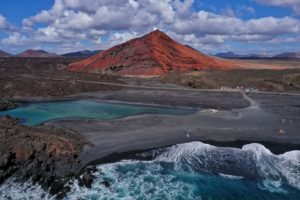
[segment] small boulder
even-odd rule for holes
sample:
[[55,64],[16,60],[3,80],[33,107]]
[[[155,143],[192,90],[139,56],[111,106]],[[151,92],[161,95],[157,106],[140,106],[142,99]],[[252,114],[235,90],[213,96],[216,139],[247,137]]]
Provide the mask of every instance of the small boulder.
[[86,169],[88,170],[85,170],[83,174],[82,175],[82,176],[80,180],[81,185],[82,185],[88,188],[91,188],[91,186],[93,182],[94,176],[91,171],[92,170]]

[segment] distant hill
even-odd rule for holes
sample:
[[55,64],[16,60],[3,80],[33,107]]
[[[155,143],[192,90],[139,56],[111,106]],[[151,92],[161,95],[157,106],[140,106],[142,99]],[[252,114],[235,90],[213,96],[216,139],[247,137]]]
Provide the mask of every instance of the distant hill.
[[238,58],[242,56],[238,54],[233,53],[235,52],[228,51],[230,52],[224,52],[215,54],[216,57],[225,58]]
[[10,54],[4,51],[0,50],[0,57],[10,57],[13,55],[11,54]]
[[216,57],[231,59],[236,59],[234,58],[241,59],[264,59],[262,58],[286,59],[300,58],[300,52],[291,52],[283,53],[276,55],[272,56],[267,54],[237,54],[233,52],[229,51],[230,52],[224,52],[215,54]]
[[300,58],[300,52],[290,52],[286,53],[279,54],[275,56],[273,57],[275,58]]
[[272,56],[269,56],[271,55],[260,53],[262,54],[237,54],[233,52],[229,51],[230,52],[224,52],[215,54],[216,57],[231,59],[250,59],[267,58],[272,58]]
[[102,50],[96,50],[92,51],[88,50],[82,50],[84,51],[69,52],[70,53],[61,54],[61,56],[66,57],[89,57],[97,54],[98,53],[102,52]]
[[50,53],[42,50],[38,50],[28,49],[30,50],[26,50],[16,55],[18,57],[59,57],[59,55],[54,53]]

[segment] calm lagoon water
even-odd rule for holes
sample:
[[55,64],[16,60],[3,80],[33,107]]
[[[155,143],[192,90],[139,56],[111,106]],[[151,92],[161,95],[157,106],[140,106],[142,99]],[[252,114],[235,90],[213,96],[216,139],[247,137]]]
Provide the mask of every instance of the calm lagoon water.
[[178,115],[182,115],[189,114],[195,112],[194,109],[185,108],[167,107],[151,106],[139,105],[116,103],[112,103],[89,100],[78,100],[74,101],[57,101],[41,103],[29,103],[15,109],[10,110],[2,112],[0,112],[0,116],[8,115],[22,119],[22,124],[31,126],[40,124],[51,120],[66,119],[76,118],[81,119],[91,119],[110,120],[124,117],[137,115],[144,114],[157,114]]

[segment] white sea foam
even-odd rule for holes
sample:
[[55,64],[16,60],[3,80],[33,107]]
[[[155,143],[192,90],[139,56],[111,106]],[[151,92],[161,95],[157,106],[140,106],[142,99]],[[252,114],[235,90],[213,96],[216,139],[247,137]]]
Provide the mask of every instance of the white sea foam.
[[213,114],[219,112],[219,110],[213,109],[202,109],[204,110],[200,110],[199,113],[201,114],[208,115]]
[[250,151],[254,153],[259,156],[263,154],[267,154],[270,155],[272,154],[271,151],[264,146],[258,143],[252,143],[250,144],[244,145],[242,148],[242,150],[246,151]]
[[282,183],[283,182],[279,181],[264,180],[258,184],[258,187],[263,190],[266,190],[271,192],[280,193],[287,193],[287,191],[282,188],[281,189]]
[[225,174],[219,173],[219,175],[225,178],[234,179],[241,179],[245,177],[239,176],[237,176]]
[[[169,175],[162,175],[163,168],[159,163],[150,161],[123,161],[118,163],[101,165],[98,167],[98,171],[94,175],[97,177],[91,189],[83,188],[79,187],[77,181],[66,199],[70,200],[81,199],[123,199],[127,200],[140,199],[177,199],[175,198],[184,199],[194,199],[196,198],[192,192],[192,186],[184,184],[178,181],[172,181],[173,176]],[[109,187],[105,187],[103,182],[108,180],[111,185]]]
[[[202,171],[214,173],[225,178],[238,181],[247,178],[257,178],[257,187],[262,190],[266,190],[272,193],[279,193],[286,194],[288,193],[282,186],[287,183],[296,188],[300,180],[299,175],[300,171],[294,171],[300,166],[294,163],[298,160],[299,151],[290,152],[278,156],[273,154],[266,148],[262,145],[256,143],[243,146],[241,149],[233,148],[217,147],[199,142],[192,142],[183,144],[175,145],[166,149],[152,161],[135,161],[129,160],[111,164],[100,165],[96,174],[97,179],[91,189],[83,189],[77,185],[68,196],[68,199],[102,199],[109,198],[134,199],[138,198],[145,199],[152,199],[159,195],[163,199],[175,199],[181,195],[186,199],[201,199],[201,196],[195,196],[194,189],[194,185],[178,181],[175,177],[177,173],[186,178],[184,179],[193,179],[195,174]],[[164,173],[166,168],[162,163],[169,163],[176,172]],[[111,185],[108,189],[100,183],[108,179]]]
[[[67,200],[88,199],[153,199],[157,198],[162,199],[174,199],[178,198],[187,199],[201,199],[201,195],[194,192],[196,189],[194,183],[200,180],[205,182],[210,175],[218,180],[218,175],[226,178],[233,182],[247,179],[251,180],[255,179],[257,183],[256,187],[274,193],[281,193],[285,195],[289,192],[283,186],[287,184],[299,190],[300,190],[300,151],[293,151],[280,155],[275,155],[264,146],[256,143],[245,145],[240,149],[236,148],[217,147],[199,142],[192,142],[190,143],[180,144],[160,150],[160,154],[152,161],[146,161],[126,160],[116,163],[100,165],[95,173],[95,179],[91,189],[80,187],[77,181],[73,181],[72,188],[66,198]],[[13,199],[52,199],[54,198],[42,190],[40,186],[31,184],[30,182],[22,184],[10,180],[0,186],[0,199],[6,199],[9,197]],[[109,184],[109,188],[105,186],[105,180]]]
[[282,158],[288,160],[296,164],[300,164],[300,151],[296,150],[294,151],[287,152],[278,156]]
[[195,157],[196,154],[202,153],[206,151],[208,151],[215,148],[214,146],[207,144],[199,142],[189,142],[191,143],[187,143],[175,145],[166,149],[168,150],[164,152],[155,159],[155,160],[159,161],[172,162],[180,162],[182,158]]
[[196,172],[204,171],[213,173],[226,174],[226,176],[256,178],[263,181],[264,188],[269,189],[269,191],[282,191],[278,185],[279,184],[286,183],[300,190],[300,151],[293,151],[280,155],[275,155],[263,145],[256,143],[245,145],[241,149],[231,148],[217,147],[199,142],[193,142],[189,143],[176,145],[166,149],[167,150],[157,157],[156,160],[167,162],[172,162],[176,164],[176,168]]
[[0,199],[3,200],[7,199],[18,200],[33,200],[42,199],[49,200],[53,200],[56,198],[52,196],[47,192],[42,189],[40,185],[36,184],[34,184],[30,181],[24,182],[18,182],[13,179],[8,179],[4,184],[0,185]]

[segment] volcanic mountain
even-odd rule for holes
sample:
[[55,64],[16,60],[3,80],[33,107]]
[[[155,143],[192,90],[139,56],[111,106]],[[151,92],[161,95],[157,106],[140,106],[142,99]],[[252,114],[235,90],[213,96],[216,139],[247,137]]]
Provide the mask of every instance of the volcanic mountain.
[[12,55],[4,51],[0,50],[0,57],[11,57]]
[[112,73],[120,75],[156,76],[162,75],[174,71],[191,71],[211,69],[231,69],[243,67],[243,64],[237,61],[231,60],[227,60],[206,55],[186,45],[183,45],[175,41],[163,32],[156,30],[146,35],[113,47],[91,57],[78,62],[70,64],[68,70],[75,71],[91,72]]
[[272,56],[268,54],[264,53],[247,54],[237,54],[233,52],[229,52],[231,51],[228,52],[218,53],[214,55],[217,57],[229,59],[257,59],[268,58],[272,58]]
[[16,55],[18,57],[57,57],[60,55],[52,53],[51,53],[41,50],[36,50],[31,49],[24,51]]
[[93,50],[95,51],[87,50],[82,50],[84,51],[69,52],[70,53],[61,54],[61,56],[66,57],[89,57],[97,54],[103,51],[101,50]]
[[225,58],[235,58],[242,57],[242,56],[233,52],[229,51],[227,52],[223,52],[215,54],[216,57]]
[[291,52],[287,53],[283,53],[275,56],[275,58],[300,58],[300,52]]

